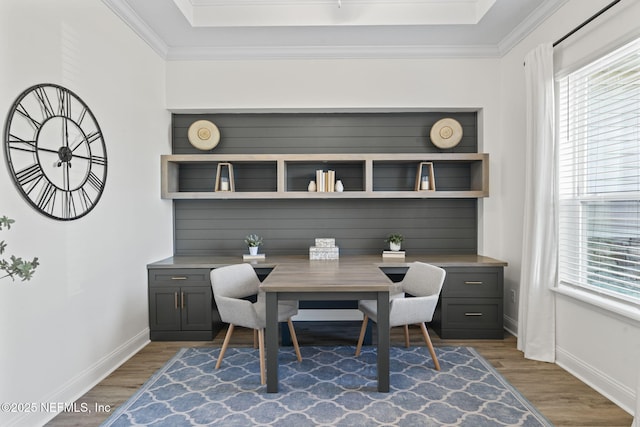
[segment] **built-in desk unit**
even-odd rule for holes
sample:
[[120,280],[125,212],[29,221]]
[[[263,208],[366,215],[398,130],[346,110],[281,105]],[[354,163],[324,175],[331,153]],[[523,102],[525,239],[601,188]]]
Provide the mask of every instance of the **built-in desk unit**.
[[[475,255],[429,255],[409,257],[405,260],[387,260],[379,256],[369,255],[349,258],[357,258],[371,264],[371,268],[379,268],[394,281],[401,280],[411,261],[428,262],[441,267],[448,271],[433,321],[430,325],[442,339],[503,339],[503,269],[506,263],[492,258]],[[148,265],[149,283],[149,302],[150,340],[211,340],[222,327],[212,295],[209,274],[212,269],[231,264],[242,262],[240,257],[171,257]],[[252,264],[262,280],[280,262],[309,262],[305,256],[275,256]],[[320,269],[325,261],[315,261]]]

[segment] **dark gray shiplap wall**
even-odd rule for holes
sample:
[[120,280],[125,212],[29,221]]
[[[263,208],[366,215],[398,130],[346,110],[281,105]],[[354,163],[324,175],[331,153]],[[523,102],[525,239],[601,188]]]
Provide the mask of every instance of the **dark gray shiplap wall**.
[[[174,200],[174,251],[175,255],[240,254],[246,252],[243,242],[245,234],[256,233],[265,238],[264,251],[268,253],[306,253],[316,237],[334,237],[343,254],[378,253],[385,248],[384,239],[390,232],[399,232],[405,235],[404,249],[411,253],[475,253],[477,249],[477,201],[473,199],[388,199],[288,200]],[[362,153],[477,152],[477,116],[475,112],[459,113],[337,113],[173,115],[173,154]],[[234,163],[236,190],[275,190],[275,165],[246,165]],[[432,125],[442,117],[453,117],[462,123],[464,135],[460,144],[452,150],[440,150],[431,143],[428,136]],[[205,152],[193,148],[187,138],[188,127],[195,121],[202,119],[211,120],[221,131],[221,141],[213,150]],[[375,190],[383,190],[391,182],[393,188],[413,189],[416,169],[386,165],[384,173],[376,173]],[[213,187],[215,173],[210,167],[200,165],[181,171],[180,186],[184,191],[210,191]],[[435,170],[438,189],[464,189],[468,182],[468,170],[441,166]],[[347,190],[361,185],[361,174],[356,167],[346,165],[340,174]],[[303,191],[310,178],[304,166],[299,172],[290,170],[291,187]]]

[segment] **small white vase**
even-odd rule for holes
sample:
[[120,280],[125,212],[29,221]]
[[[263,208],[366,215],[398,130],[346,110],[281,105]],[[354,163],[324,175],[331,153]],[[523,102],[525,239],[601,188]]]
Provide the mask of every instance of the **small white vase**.
[[342,192],[344,191],[344,187],[341,181],[342,180],[337,180],[335,184],[335,191],[338,192]]
[[316,183],[315,181],[311,180],[308,185],[308,191],[311,192],[316,192],[317,188]]
[[390,247],[390,250],[393,251],[400,251],[401,249],[401,244],[399,243],[395,243],[391,242],[389,243]]
[[249,251],[250,255],[257,255],[258,253],[259,247],[257,246],[251,246],[250,248],[249,246]]

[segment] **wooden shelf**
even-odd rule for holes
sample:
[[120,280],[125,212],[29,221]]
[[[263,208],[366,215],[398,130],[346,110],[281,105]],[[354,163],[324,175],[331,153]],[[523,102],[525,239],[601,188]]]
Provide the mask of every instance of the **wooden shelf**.
[[[166,199],[306,199],[379,198],[479,198],[489,196],[489,155],[485,153],[376,153],[372,154],[281,154],[219,155],[207,154],[161,155],[161,198]],[[344,182],[345,192],[307,192],[306,187],[310,180],[315,180],[316,169],[336,170],[336,178]],[[437,185],[437,191],[414,191],[416,171],[421,162],[433,162]],[[233,163],[235,171],[236,191],[214,191],[217,163]]]

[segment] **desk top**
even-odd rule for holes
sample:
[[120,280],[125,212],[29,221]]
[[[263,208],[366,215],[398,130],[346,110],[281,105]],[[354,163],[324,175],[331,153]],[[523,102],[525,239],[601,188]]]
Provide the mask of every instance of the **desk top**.
[[370,259],[361,257],[344,257],[339,260],[322,260],[294,259],[280,262],[268,276],[262,281],[261,288],[266,292],[281,291],[308,292],[358,292],[365,291],[369,292],[388,291],[393,287],[393,283]]
[[[386,268],[397,268],[408,267],[413,261],[420,261],[443,267],[506,267],[508,263],[492,258],[475,254],[457,254],[453,255],[439,254],[430,255],[424,254],[420,255],[407,255],[405,259],[384,258],[380,255],[341,255],[339,262],[360,263]],[[173,256],[147,265],[148,268],[201,268],[210,269],[243,262],[242,256],[212,256]],[[307,255],[267,255],[264,260],[253,260],[248,262],[258,268],[274,268],[278,265],[292,263],[305,263],[320,265],[335,261],[320,260],[316,261],[310,261]]]

